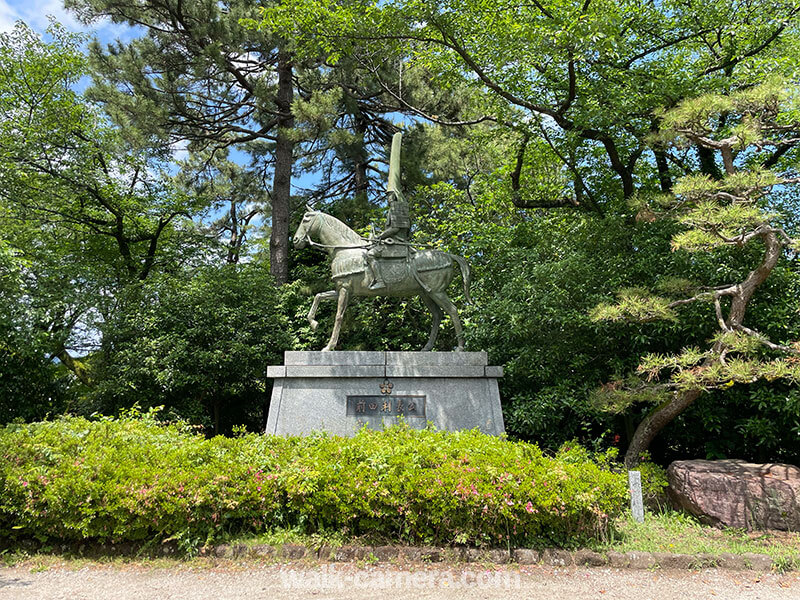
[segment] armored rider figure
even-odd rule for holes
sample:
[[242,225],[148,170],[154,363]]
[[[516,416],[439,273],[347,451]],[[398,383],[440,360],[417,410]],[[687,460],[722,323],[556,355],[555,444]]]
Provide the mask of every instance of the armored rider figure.
[[380,263],[381,258],[405,259],[408,255],[410,231],[410,220],[408,203],[400,191],[400,152],[402,133],[396,133],[393,138],[390,160],[389,178],[387,188],[388,213],[385,230],[378,236],[372,239],[373,244],[367,253],[367,260],[373,279],[369,289],[374,290],[385,288],[386,284],[383,278]]

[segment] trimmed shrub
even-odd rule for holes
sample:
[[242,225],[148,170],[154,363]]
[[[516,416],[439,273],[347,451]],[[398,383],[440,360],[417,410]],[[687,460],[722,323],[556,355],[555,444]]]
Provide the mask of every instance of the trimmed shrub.
[[[660,511],[667,507],[666,489],[668,485],[666,469],[650,461],[649,453],[644,452],[644,459],[637,468],[640,472],[644,505],[651,510]],[[579,444],[577,440],[572,440],[563,444],[556,453],[556,458],[568,462],[578,464],[592,462],[605,469],[622,474],[627,478],[627,469],[619,460],[619,449],[615,447],[609,448],[602,452],[592,452]]]
[[626,477],[587,459],[547,457],[533,444],[511,441],[471,431],[453,433],[396,426],[380,432],[364,430],[351,439],[324,435],[288,438],[250,434],[235,438],[206,438],[189,431],[183,424],[160,424],[153,413],[95,420],[75,417],[24,425],[12,424],[0,430],[0,537],[34,537],[41,540],[154,541],[176,540],[187,550],[230,535],[255,534],[287,526],[305,533],[339,531],[346,535],[410,544],[543,545],[571,546],[607,534],[612,520],[627,504]]

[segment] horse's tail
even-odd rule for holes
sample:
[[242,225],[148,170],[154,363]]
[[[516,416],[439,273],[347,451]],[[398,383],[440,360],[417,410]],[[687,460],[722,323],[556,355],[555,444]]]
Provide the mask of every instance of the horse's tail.
[[471,284],[470,269],[469,265],[463,257],[448,253],[448,256],[459,265],[461,271],[466,302],[468,303],[472,303],[469,289]]

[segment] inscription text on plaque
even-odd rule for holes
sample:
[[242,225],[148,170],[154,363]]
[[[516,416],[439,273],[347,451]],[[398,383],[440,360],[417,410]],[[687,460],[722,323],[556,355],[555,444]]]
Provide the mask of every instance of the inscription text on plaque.
[[348,395],[346,415],[358,417],[365,416],[382,416],[391,417],[402,416],[406,418],[421,417],[426,417],[426,395],[399,395],[395,396],[377,395]]

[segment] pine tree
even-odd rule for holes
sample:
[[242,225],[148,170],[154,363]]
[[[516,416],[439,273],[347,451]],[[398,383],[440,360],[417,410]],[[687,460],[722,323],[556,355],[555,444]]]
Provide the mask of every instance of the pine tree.
[[238,20],[256,15],[259,6],[240,0],[217,2],[184,2],[172,0],[146,0],[142,2],[118,2],[114,0],[70,0],[65,4],[87,22],[106,17],[117,23],[126,23],[144,30],[145,34],[126,43],[120,40],[104,49],[97,40],[90,47],[90,62],[94,75],[94,84],[87,93],[94,99],[100,101],[115,122],[140,143],[159,141],[166,146],[188,142],[189,151],[240,148],[251,155],[259,171],[272,171],[271,195],[270,270],[277,282],[284,283],[288,278],[288,260],[291,184],[296,142],[293,134],[294,120],[291,107],[295,97],[296,66],[282,39],[266,32],[244,29]]
[[800,342],[788,340],[775,342],[747,325],[747,311],[753,297],[787,253],[800,252],[800,241],[789,236],[780,225],[781,216],[771,208],[771,201],[777,192],[800,182],[793,174],[763,167],[759,154],[769,147],[778,155],[795,145],[800,137],[800,116],[795,105],[799,89],[774,79],[755,87],[727,95],[707,95],[685,102],[662,115],[661,141],[677,145],[696,144],[720,156],[724,171],[718,180],[702,173],[685,176],[674,185],[671,194],[638,202],[639,217],[648,220],[659,218],[673,219],[683,227],[672,239],[672,250],[695,253],[706,252],[724,258],[732,249],[746,254],[753,246],[761,247],[762,257],[743,279],[722,286],[702,287],[687,281],[673,281],[672,297],[657,296],[641,289],[621,290],[617,304],[597,306],[592,317],[598,320],[637,320],[676,319],[679,307],[701,302],[709,303],[718,328],[707,348],[687,348],[675,355],[650,355],[643,357],[635,375],[626,381],[610,383],[598,392],[598,400],[611,410],[622,411],[635,402],[645,401],[657,404],[636,429],[625,458],[626,465],[635,466],[656,435],[705,391],[779,378],[793,384],[800,384]]

